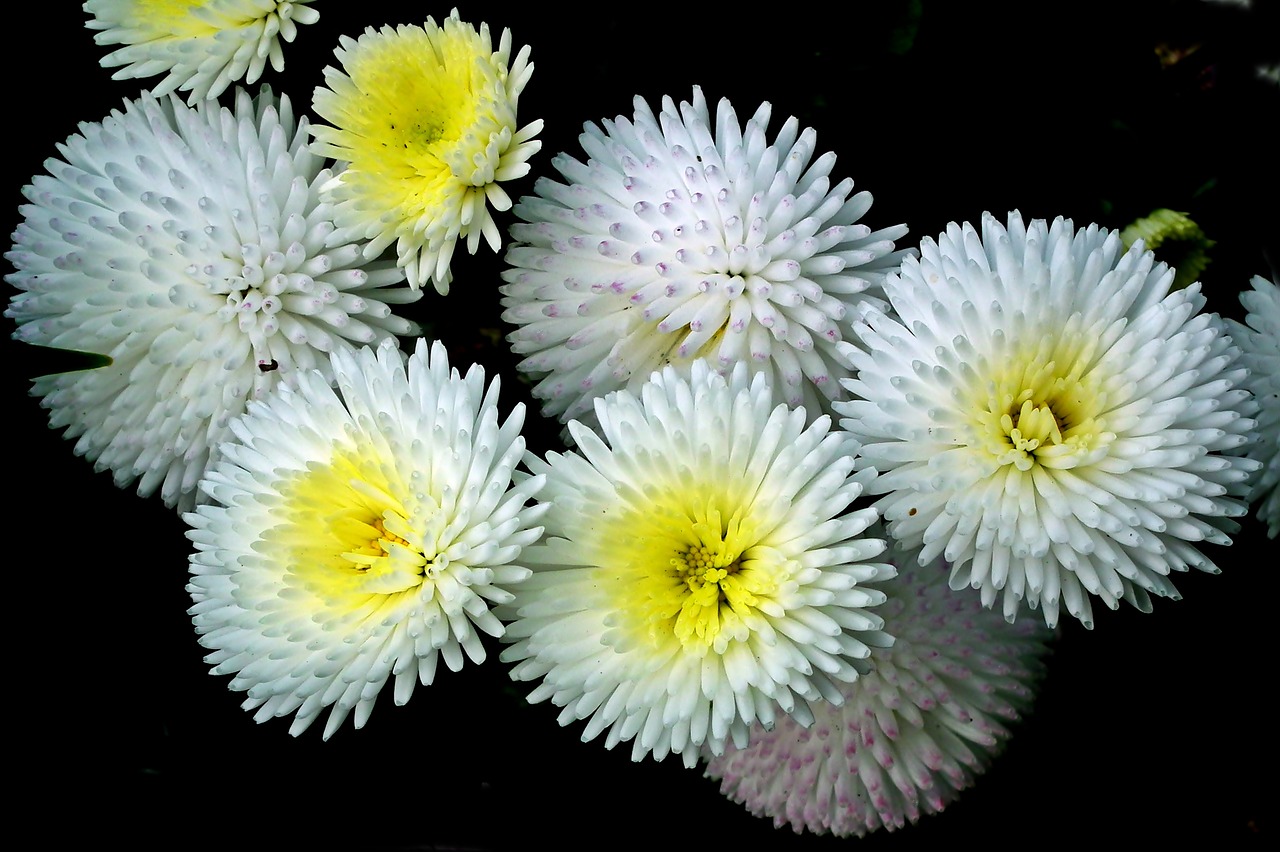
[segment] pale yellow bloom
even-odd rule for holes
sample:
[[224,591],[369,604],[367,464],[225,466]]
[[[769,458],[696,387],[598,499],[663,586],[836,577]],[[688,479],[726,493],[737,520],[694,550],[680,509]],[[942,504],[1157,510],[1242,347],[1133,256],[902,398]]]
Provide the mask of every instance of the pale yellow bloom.
[[432,281],[439,293],[447,294],[451,278],[450,261],[458,239],[466,237],[468,252],[476,252],[482,234],[493,251],[500,246],[499,230],[486,204],[504,212],[512,202],[499,183],[527,175],[529,159],[542,145],[532,139],[543,128],[540,119],[518,129],[516,118],[518,97],[533,71],[526,45],[510,65],[511,33],[505,29],[495,53],[486,23],[477,28],[459,20],[456,9],[439,27],[430,17],[423,26],[369,28],[357,40],[344,36],[335,54],[343,69],[325,68],[325,86],[315,89],[313,110],[332,126],[313,126],[313,151],[346,164],[326,188],[335,202],[336,222],[344,235],[370,240],[365,253],[371,257],[396,241],[398,260],[414,288]]

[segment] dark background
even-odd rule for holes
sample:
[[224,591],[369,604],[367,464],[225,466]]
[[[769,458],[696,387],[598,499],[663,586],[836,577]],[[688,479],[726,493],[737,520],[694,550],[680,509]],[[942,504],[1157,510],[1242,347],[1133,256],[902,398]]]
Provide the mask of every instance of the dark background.
[[[858,842],[779,831],[718,794],[716,784],[674,761],[631,763],[626,744],[612,752],[555,723],[555,707],[527,705],[499,660],[440,674],[401,709],[385,694],[364,730],[345,726],[325,744],[322,721],[294,740],[284,719],[256,725],[222,678],[210,677],[187,614],[185,525],[158,501],[117,489],[51,429],[26,383],[49,363],[14,341],[3,337],[5,436],[18,473],[8,478],[10,608],[19,618],[9,644],[10,746],[18,798],[9,802],[44,842],[119,843],[136,848],[220,847],[442,849],[680,847],[748,841],[782,849],[817,849]],[[687,99],[699,83],[712,103],[727,95],[744,122],[762,99],[773,103],[770,137],[789,114],[817,130],[820,149],[838,153],[835,177],[850,176],[877,199],[864,223],[911,226],[905,246],[990,210],[1118,228],[1160,206],[1186,211],[1218,242],[1202,279],[1213,311],[1239,318],[1238,292],[1277,264],[1277,135],[1280,89],[1257,78],[1254,65],[1279,62],[1280,20],[1271,6],[1196,2],[971,3],[895,0],[843,3],[835,16],[809,4],[782,4],[759,16],[743,5],[655,4],[460,4],[461,17],[530,44],[536,69],[520,103],[520,120],[546,119],[532,172],[545,175],[555,152],[579,153],[581,123],[632,112],[632,97]],[[1138,840],[1261,844],[1275,839],[1274,657],[1275,543],[1252,516],[1230,549],[1211,548],[1223,574],[1179,577],[1184,601],[1157,600],[1152,614],[1098,607],[1093,632],[1067,618],[1034,708],[991,769],[941,815],[860,841],[874,849],[988,839],[1001,844]],[[81,121],[96,121],[155,81],[112,81],[74,4],[57,3],[64,17],[42,18],[39,54],[17,42],[2,54],[8,96],[4,228],[10,234],[19,220],[20,189]],[[483,248],[478,256],[455,255],[452,295],[429,294],[410,310],[464,367],[472,359],[503,375],[504,405],[528,398],[501,337],[497,289],[502,258]],[[442,20],[449,4],[317,2],[322,19],[285,47],[287,72],[263,77],[304,111],[341,34],[356,36],[367,26]],[[533,450],[556,448],[556,429],[531,409],[526,434]],[[533,175],[507,187],[513,198],[532,191]],[[34,30],[19,21],[10,37],[24,41]]]

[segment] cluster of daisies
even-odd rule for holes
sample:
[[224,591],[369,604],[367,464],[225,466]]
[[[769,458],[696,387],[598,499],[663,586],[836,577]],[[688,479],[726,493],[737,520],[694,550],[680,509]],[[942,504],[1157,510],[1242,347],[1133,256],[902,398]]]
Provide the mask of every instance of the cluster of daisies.
[[[342,37],[311,103],[315,125],[282,93],[246,90],[319,13],[308,0],[85,1],[83,9],[115,77],[162,78],[149,90],[69,137],[27,186],[5,280],[16,289],[5,312],[23,342],[103,355],[105,366],[36,378],[33,393],[88,462],[183,513],[190,541],[190,614],[214,674],[227,676],[257,720],[291,716],[295,735],[323,716],[326,740],[350,717],[361,728],[387,685],[399,705],[446,667],[483,663],[494,648],[533,702],[550,701],[587,739],[703,769],[726,794],[777,825],[846,836],[899,827],[944,807],[986,767],[1029,706],[1061,611],[1091,627],[1093,603],[1151,610],[1153,597],[1175,597],[1174,572],[1218,570],[1204,544],[1226,545],[1253,504],[1273,539],[1280,527],[1280,289],[1261,276],[1242,297],[1247,323],[1222,320],[1143,245],[1099,226],[989,215],[904,247],[907,227],[863,224],[872,202],[793,117],[773,130],[767,102],[743,121],[728,100],[710,106],[701,90],[584,127],[580,156],[561,152],[514,205],[504,186],[529,174],[542,123],[517,119],[519,97],[533,74],[529,48],[452,16]],[[431,286],[447,299],[457,243],[476,253],[481,240],[504,256],[501,315],[543,416],[560,420],[564,449],[539,456],[525,448],[523,408],[499,415],[499,381],[474,364],[462,370],[399,311]]]

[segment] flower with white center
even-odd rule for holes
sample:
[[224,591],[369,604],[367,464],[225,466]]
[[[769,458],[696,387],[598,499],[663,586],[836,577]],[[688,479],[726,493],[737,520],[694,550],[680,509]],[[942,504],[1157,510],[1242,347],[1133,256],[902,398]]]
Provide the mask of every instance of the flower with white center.
[[418,682],[431,685],[441,656],[452,672],[487,657],[481,635],[502,636],[503,626],[490,607],[511,600],[510,588],[530,573],[517,563],[523,547],[539,537],[541,505],[526,505],[542,486],[542,477],[517,476],[516,467],[524,452],[522,405],[500,424],[497,379],[485,390],[483,369],[473,366],[463,377],[449,366],[444,346],[420,340],[408,362],[392,343],[332,355],[337,392],[322,373],[312,370],[263,401],[255,401],[233,425],[235,436],[201,485],[212,499],[185,516],[194,545],[188,589],[195,603],[189,610],[214,675],[234,674],[229,688],[248,693],[243,705],[259,721],[295,713],[290,732],[297,736],[330,706],[324,738],[331,736],[353,709],[356,728],[364,725],[383,686],[392,679],[395,704],[405,704]]
[[514,589],[516,600],[498,612],[509,623],[502,660],[514,663],[513,680],[541,681],[528,698],[561,706],[560,723],[586,719],[583,742],[607,731],[606,747],[633,740],[632,759],[682,754],[685,765],[694,766],[701,746],[718,755],[729,740],[744,745],[750,723],[772,724],[781,712],[809,719],[808,702],[840,699],[841,687],[867,669],[869,649],[891,641],[874,609],[885,597],[873,584],[893,574],[892,566],[872,560],[886,548],[884,540],[862,535],[877,517],[873,510],[846,511],[875,472],[852,473],[857,444],[822,416],[806,429],[806,411],[773,404],[767,381],[738,364],[727,379],[698,361],[687,379],[668,366],[636,392],[618,391],[597,402],[600,436],[573,420],[569,425],[581,453],[552,454],[529,465],[548,480],[541,499],[550,504],[544,540],[524,552],[533,575]]
[[1258,418],[1259,439],[1246,453],[1264,466],[1252,484],[1249,501],[1258,503],[1258,518],[1268,525],[1268,536],[1275,539],[1280,532],[1280,286],[1260,276],[1254,276],[1251,281],[1252,289],[1242,292],[1239,298],[1247,312],[1245,325],[1228,319],[1233,338],[1243,353],[1242,361],[1250,372],[1245,384],[1253,393],[1260,407]]
[[217,97],[234,82],[256,83],[269,61],[276,73],[285,68],[281,42],[293,42],[298,26],[316,22],[320,13],[307,4],[313,0],[86,0],[82,9],[92,16],[86,25],[95,31],[94,42],[100,45],[123,45],[100,59],[103,67],[123,66],[113,74],[113,80],[166,75],[151,91],[156,98],[177,91],[189,92],[188,102]]
[[764,102],[742,128],[731,104],[722,99],[713,118],[700,88],[694,88],[692,103],[664,98],[659,116],[637,96],[634,117],[587,125],[579,139],[589,159],[586,163],[562,153],[552,161],[566,182],[540,177],[533,196],[519,200],[506,259],[503,319],[518,327],[508,336],[514,351],[525,356],[518,367],[539,380],[534,390],[548,416],[591,422],[593,399],[620,388],[638,389],[653,371],[674,364],[687,376],[691,362],[704,357],[722,371],[739,362],[764,375],[788,405],[804,405],[814,416],[829,410],[829,400],[841,398],[840,379],[853,373],[837,344],[849,337],[855,307],[865,301],[883,306],[881,283],[908,252],[894,250],[894,241],[907,233],[904,225],[874,231],[858,222],[873,203],[867,191],[851,194],[852,179],[833,182],[834,153],[815,157],[816,131],[788,118],[770,144],[765,133],[772,107]]
[[922,565],[940,554],[952,565],[952,587],[977,587],[989,607],[1002,595],[1005,616],[1013,620],[1023,599],[1054,626],[1061,603],[1086,626],[1092,626],[1091,595],[1114,609],[1122,599],[1147,612],[1151,595],[1178,597],[1168,575],[1193,567],[1216,574],[1217,566],[1196,547],[1202,541],[1226,546],[1247,508],[1241,498],[1256,463],[1235,454],[1252,439],[1254,403],[1242,384],[1246,371],[1220,317],[1200,312],[1205,302],[1198,284],[1170,293],[1174,272],[1139,244],[1126,251],[1118,234],[1092,225],[1076,232],[1070,220],[1024,222],[1015,210],[1005,226],[984,214],[981,235],[969,224],[952,224],[884,285],[897,317],[866,308],[856,328],[864,348],[846,347],[859,373],[845,383],[854,399],[837,405],[844,426],[862,442],[862,464],[881,473],[871,486],[892,537],[908,549],[919,548]]
[[709,758],[705,774],[721,781],[721,793],[781,827],[788,824],[796,831],[859,837],[881,828],[891,831],[945,808],[984,771],[1011,736],[1011,725],[1029,708],[1052,633],[1040,620],[1023,619],[1012,625],[983,605],[975,592],[947,588],[945,565],[939,560],[927,566],[909,566],[883,587],[889,599],[879,610],[894,630],[895,644],[873,652],[874,671],[843,687],[844,704],[814,704],[814,723],[807,727],[781,715],[772,731],[754,726],[746,749],[729,745],[722,756]]
[[415,289],[431,281],[439,293],[447,294],[451,279],[450,263],[458,240],[465,238],[468,251],[474,255],[482,235],[492,250],[500,248],[500,233],[488,206],[503,212],[512,204],[501,183],[521,178],[529,172],[528,159],[540,149],[541,120],[517,127],[518,98],[533,72],[528,45],[522,48],[511,65],[512,33],[504,29],[497,51],[493,51],[488,26],[460,22],[456,8],[440,27],[430,16],[423,26],[369,28],[357,40],[343,35],[335,54],[343,70],[324,68],[325,86],[314,89],[313,110],[333,126],[313,126],[313,151],[348,164],[325,188],[334,201],[337,221],[346,238],[370,240],[365,256],[373,257],[395,241],[398,261]]
[[100,121],[82,125],[24,190],[27,199],[8,259],[17,270],[5,279],[19,290],[4,313],[18,322],[15,338],[29,343],[99,353],[112,359],[105,368],[38,377],[32,391],[50,411],[50,425],[77,439],[75,449],[126,487],[136,479],[140,495],[160,492],[165,504],[190,508],[210,457],[249,398],[260,396],[299,370],[328,369],[327,351],[417,332],[416,324],[392,314],[391,304],[410,302],[421,296],[401,285],[403,274],[390,263],[365,263],[358,245],[333,241],[330,207],[320,199],[319,185],[330,175],[305,146],[306,117],[295,119],[289,100],[265,90],[255,99],[240,90],[233,111],[208,100],[191,109],[172,95],[158,100],[147,93]]

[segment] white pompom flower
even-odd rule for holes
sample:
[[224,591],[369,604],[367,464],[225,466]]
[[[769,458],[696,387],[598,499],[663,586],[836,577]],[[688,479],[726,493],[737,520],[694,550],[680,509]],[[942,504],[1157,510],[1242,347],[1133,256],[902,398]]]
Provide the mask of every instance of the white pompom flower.
[[188,102],[217,97],[235,82],[256,83],[269,63],[277,73],[284,69],[283,43],[295,40],[298,26],[317,22],[320,13],[308,4],[313,0],[86,0],[82,9],[91,15],[88,24],[98,45],[122,45],[100,59],[103,67],[123,66],[112,75],[115,80],[167,75],[150,89],[157,98],[175,91],[188,92]]
[[233,110],[205,100],[192,109],[172,95],[159,99],[145,93],[99,122],[83,123],[24,190],[26,200],[8,259],[17,270],[5,277],[17,290],[4,314],[18,322],[15,338],[33,344],[98,353],[111,359],[109,366],[37,378],[32,390],[79,453],[145,496],[158,490],[167,505],[189,509],[209,459],[246,403],[299,371],[328,370],[328,351],[416,333],[416,324],[393,314],[391,305],[418,300],[393,264],[365,262],[359,245],[333,241],[331,213],[318,188],[330,175],[306,148],[306,117],[295,118],[290,101],[265,89],[255,98],[238,90]]
[[512,203],[501,184],[527,175],[530,157],[540,149],[541,119],[520,127],[517,123],[518,99],[534,71],[527,45],[511,60],[512,34],[503,30],[497,51],[493,50],[489,29],[460,21],[456,10],[439,26],[430,16],[423,26],[368,28],[357,40],[343,35],[335,54],[343,70],[324,68],[325,86],[315,88],[312,107],[329,125],[312,126],[314,152],[347,164],[325,188],[334,200],[337,221],[346,238],[369,240],[366,256],[374,257],[392,243],[412,288],[432,282],[439,293],[447,295],[452,278],[451,260],[459,239],[473,255],[482,237],[493,251],[500,249],[501,235],[490,210],[507,211]]
[[729,740],[742,744],[753,721],[770,726],[781,712],[808,719],[810,701],[840,699],[841,687],[866,670],[871,647],[891,642],[875,609],[885,598],[875,584],[893,573],[891,565],[873,561],[886,547],[884,540],[863,534],[877,518],[873,509],[848,510],[874,472],[852,473],[856,443],[822,416],[806,428],[806,411],[775,404],[762,374],[751,378],[740,363],[727,379],[698,361],[687,379],[668,366],[636,392],[621,390],[597,402],[600,435],[573,420],[569,426],[580,450],[529,463],[548,482],[540,498],[549,504],[544,540],[524,552],[533,575],[514,589],[516,600],[498,612],[509,623],[502,660],[513,663],[512,679],[540,682],[528,698],[561,706],[560,723],[585,720],[584,742],[606,732],[606,747],[633,740],[632,759],[680,754],[686,766],[694,766],[701,746],[719,754]]
[[849,337],[856,306],[866,300],[883,306],[881,283],[908,252],[894,250],[894,241],[907,233],[905,224],[874,231],[859,222],[873,202],[869,192],[852,193],[852,179],[834,180],[835,153],[816,155],[816,133],[789,117],[771,142],[765,134],[772,108],[762,103],[743,127],[728,100],[721,100],[713,116],[700,88],[694,87],[692,101],[678,105],[666,96],[657,115],[637,96],[634,116],[588,124],[580,137],[587,162],[562,153],[552,161],[565,182],[540,177],[533,196],[521,198],[514,210],[523,223],[512,224],[503,288],[504,320],[517,327],[508,337],[515,352],[524,356],[518,367],[538,380],[534,392],[546,415],[592,422],[594,399],[621,388],[637,389],[653,372],[671,363],[688,376],[690,364],[703,357],[723,372],[738,362],[767,377],[781,399],[819,415],[843,392],[838,380],[853,373],[837,345]]
[[1091,595],[1114,609],[1122,599],[1147,612],[1151,595],[1179,597],[1169,574],[1194,568],[1215,573],[1219,570],[1198,544],[1228,545],[1246,506],[1241,498],[1256,463],[1237,455],[1253,438],[1252,403],[1239,353],[1218,315],[1206,314],[1198,283],[1170,293],[1174,272],[1136,244],[1126,252],[1117,234],[1093,225],[1077,231],[1069,220],[1024,222],[1015,210],[1005,226],[986,213],[980,227],[952,224],[884,284],[895,318],[868,306],[856,328],[863,346],[845,348],[859,373],[846,383],[853,400],[837,404],[845,426],[862,442],[862,463],[881,473],[871,486],[892,536],[927,563],[940,554],[952,565],[952,585],[979,588],[988,606],[1002,596],[1005,616],[1014,619],[1022,599],[1056,625],[1060,603],[1086,626],[1092,626]]
[[243,705],[258,721],[295,714],[289,733],[299,735],[329,706],[324,738],[328,739],[354,709],[354,727],[363,727],[384,684],[392,680],[395,704],[408,702],[417,683],[432,684],[440,657],[452,671],[487,658],[481,635],[502,636],[503,626],[490,607],[511,600],[510,588],[530,573],[518,563],[522,547],[539,538],[541,506],[529,503],[542,485],[542,477],[520,476],[515,469],[524,452],[522,405],[499,423],[497,379],[485,390],[483,369],[472,367],[463,378],[450,366],[443,345],[420,342],[408,360],[391,344],[332,355],[336,393],[323,373],[312,371],[251,407],[233,426],[234,436],[201,486],[212,499],[185,516],[194,545],[188,589],[195,603],[189,610],[214,675],[233,674],[229,688],[248,693]]
[[1260,409],[1257,419],[1259,440],[1249,448],[1247,455],[1263,464],[1261,470],[1251,485],[1249,500],[1257,503],[1257,518],[1267,525],[1269,538],[1280,536],[1280,286],[1260,276],[1251,278],[1251,289],[1243,291],[1239,298],[1247,313],[1245,324],[1228,320],[1233,337],[1243,354],[1242,362],[1250,371],[1245,384],[1253,393]]
[[948,589],[946,567],[940,560],[926,566],[908,566],[882,587],[889,598],[879,611],[894,630],[894,646],[873,652],[874,671],[843,687],[844,704],[813,704],[814,722],[808,728],[783,715],[771,731],[755,726],[746,749],[728,745],[723,756],[709,758],[705,774],[721,782],[720,792],[779,827],[789,825],[794,831],[857,837],[881,829],[892,831],[943,809],[976,781],[1014,733],[1012,727],[1031,706],[1035,687],[1041,677],[1052,631],[1037,619],[1021,619],[1012,625],[983,605],[975,591]]

